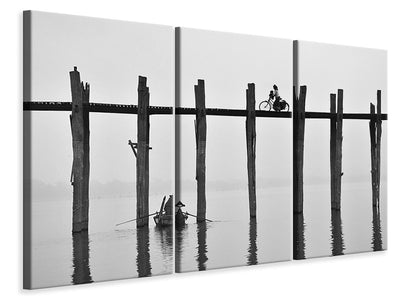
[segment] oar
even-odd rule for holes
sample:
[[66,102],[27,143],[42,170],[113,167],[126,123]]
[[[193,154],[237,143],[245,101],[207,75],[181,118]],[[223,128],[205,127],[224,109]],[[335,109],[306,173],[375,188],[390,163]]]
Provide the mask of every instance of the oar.
[[149,217],[154,215],[158,213],[159,212],[155,212],[155,213],[142,217],[134,219],[129,220],[121,223],[116,224],[115,226],[117,226],[131,222],[137,220]]
[[[190,216],[195,217],[197,218],[198,217],[187,212],[185,213]],[[206,219],[205,220],[209,222],[214,222],[212,220]]]

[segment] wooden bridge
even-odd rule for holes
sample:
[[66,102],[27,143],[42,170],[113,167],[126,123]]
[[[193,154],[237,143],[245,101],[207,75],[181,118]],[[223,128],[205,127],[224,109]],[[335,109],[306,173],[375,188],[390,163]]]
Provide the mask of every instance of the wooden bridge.
[[[194,90],[195,108],[154,106],[149,105],[150,95],[146,77],[139,76],[138,89],[138,105],[99,103],[89,102],[89,85],[80,81],[80,75],[76,67],[70,73],[72,102],[48,101],[25,101],[22,108],[26,111],[60,111],[71,112],[70,118],[73,146],[73,166],[71,182],[73,186],[73,232],[80,232],[88,229],[89,188],[89,113],[137,114],[137,130],[136,157],[137,227],[147,226],[149,211],[149,116],[156,115],[195,115],[197,202],[197,222],[204,222],[206,218],[206,135],[207,130],[206,121],[206,116],[220,116],[245,117],[247,153],[247,163],[250,218],[256,218],[256,179],[255,174],[256,166],[255,162],[256,128],[255,118],[292,118],[292,112],[281,112],[256,110],[255,85],[250,83],[246,92],[246,109],[205,108],[205,89],[204,80],[199,80]],[[331,196],[332,208],[340,209],[341,167],[342,129],[342,119],[370,120],[371,154],[371,165],[373,200],[374,206],[379,204],[381,121],[387,119],[387,114],[381,114],[381,108],[380,91],[378,91],[377,114],[372,103],[370,113],[343,113],[343,90],[338,91],[338,107],[336,112],[336,95],[331,94],[331,112],[305,112],[306,87],[302,85],[298,99],[294,88],[293,95],[293,104],[294,108],[293,119],[293,141],[294,147],[293,156],[294,212],[299,213],[303,212],[303,168],[305,119],[329,119],[331,123]]]

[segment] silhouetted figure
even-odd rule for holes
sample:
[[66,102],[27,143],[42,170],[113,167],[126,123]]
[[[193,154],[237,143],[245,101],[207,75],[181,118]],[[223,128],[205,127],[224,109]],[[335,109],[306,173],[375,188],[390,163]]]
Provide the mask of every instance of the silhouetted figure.
[[373,219],[372,226],[373,230],[372,241],[373,251],[381,251],[382,249],[382,237],[381,228],[380,211],[379,207],[373,207]]
[[206,263],[208,259],[207,254],[206,234],[207,228],[207,224],[206,222],[202,222],[197,224],[197,230],[198,248],[197,246],[198,254],[197,258],[198,266],[198,270],[201,271],[206,270]]
[[305,228],[304,217],[303,213],[295,213],[293,217],[293,251],[294,259],[305,259],[305,234],[304,232]]
[[254,265],[258,264],[257,253],[257,223],[255,219],[251,217],[249,225],[249,244],[247,260],[247,264],[250,265]]
[[334,256],[339,255],[343,255],[344,253],[343,252],[345,248],[344,243],[342,229],[341,212],[338,210],[333,209],[332,211],[331,209],[331,229],[332,255]]
[[273,104],[273,109],[276,111],[280,111],[282,109],[281,106],[281,98],[279,94],[279,91],[277,85],[274,84],[273,87],[273,97],[275,100]]
[[78,284],[89,283],[93,282],[91,277],[89,261],[89,248],[88,231],[77,232],[72,234],[73,240],[73,267],[72,284]]
[[137,257],[136,261],[137,265],[137,272],[139,277],[142,277],[151,276],[150,251],[149,253],[149,228],[146,226],[142,227],[137,228]]

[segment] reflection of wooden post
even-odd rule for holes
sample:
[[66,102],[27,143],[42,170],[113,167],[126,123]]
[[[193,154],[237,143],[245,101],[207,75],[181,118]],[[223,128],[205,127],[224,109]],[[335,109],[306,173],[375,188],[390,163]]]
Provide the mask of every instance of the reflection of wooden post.
[[371,171],[372,191],[373,207],[379,207],[380,191],[380,164],[381,142],[382,128],[381,105],[381,91],[378,90],[377,95],[377,113],[375,116],[375,107],[371,102],[370,107],[371,120],[369,124],[370,130],[371,152]]
[[73,145],[73,165],[72,170],[73,200],[73,221],[72,232],[79,232],[83,230],[88,230],[89,187],[89,86],[87,83],[84,87],[80,79],[80,75],[75,66],[73,71],[70,72],[70,76],[72,100],[72,112],[70,117]]
[[294,180],[293,184],[294,188],[294,213],[303,213],[303,176],[304,154],[304,147],[305,125],[305,106],[307,87],[302,85],[300,88],[300,94],[298,100],[294,90],[294,94],[293,105],[294,103],[293,124],[294,128],[293,129],[294,133],[293,137],[294,151],[294,167],[293,174]]
[[149,89],[146,85],[146,77],[139,76],[138,91],[138,105],[137,128],[137,158],[136,163],[137,180],[136,184],[137,202],[137,227],[148,226],[148,222],[149,208],[149,125],[149,116],[148,112],[149,102]]
[[336,184],[335,189],[336,187],[336,193],[335,204],[333,208],[340,210],[341,208],[341,189],[342,167],[342,146],[343,136],[342,132],[343,124],[343,90],[339,89],[338,92],[337,107],[336,142]]
[[149,237],[149,228],[147,227],[141,227],[143,228],[138,228],[136,234],[137,232],[136,246],[137,254],[136,263],[137,267],[138,277],[144,277],[151,276],[151,266],[150,257],[149,244],[150,246]]
[[331,234],[332,256],[341,255],[345,254],[342,252],[346,249],[345,248],[343,237],[342,229],[341,212],[338,210],[331,210]]
[[295,260],[305,259],[305,245],[304,224],[304,218],[303,213],[298,213],[293,215],[293,255]]
[[206,188],[205,184],[206,174],[206,132],[207,130],[206,123],[205,91],[204,80],[198,80],[198,84],[195,87],[195,94],[196,116],[195,126],[196,136],[196,169],[197,191],[197,222],[204,222],[206,218]]
[[248,182],[249,206],[250,218],[256,218],[256,168],[255,164],[256,150],[256,129],[255,106],[255,87],[254,83],[249,83],[246,92],[246,108],[247,112],[246,121],[246,134],[247,156]]
[[256,265],[258,264],[257,251],[257,222],[255,218],[251,218],[250,220],[249,227],[249,243],[247,259],[247,265]]
[[88,232],[86,231],[81,232],[73,233],[73,271],[72,280],[73,284],[79,284],[88,283],[92,282],[92,279],[90,271],[89,256],[89,245]]
[[207,253],[207,249],[206,236],[207,226],[206,222],[202,222],[197,225],[197,234],[198,248],[197,246],[198,254],[197,258],[198,266],[198,270],[201,271],[206,270],[206,263],[208,260]]
[[342,142],[343,138],[342,134],[343,120],[343,90],[338,90],[337,107],[337,112],[336,109],[336,95],[331,93],[330,102],[330,111],[331,115],[330,130],[330,157],[331,179],[331,209],[340,210],[341,206],[341,188],[342,166]]

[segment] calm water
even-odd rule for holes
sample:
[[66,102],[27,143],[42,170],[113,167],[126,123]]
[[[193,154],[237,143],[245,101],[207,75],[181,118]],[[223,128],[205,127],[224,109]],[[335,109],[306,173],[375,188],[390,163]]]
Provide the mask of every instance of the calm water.
[[[71,234],[71,212],[72,200],[46,200],[33,202],[32,231],[32,284],[34,288],[83,283],[126,278],[149,276],[172,273],[173,269],[173,235],[172,228],[161,230],[155,227],[151,218],[149,228],[136,230],[134,222],[115,227],[115,224],[133,218],[136,213],[134,209],[135,202],[133,198],[119,198],[105,199],[91,199],[90,206],[90,218],[89,233]],[[159,208],[161,196],[150,199],[150,210],[155,211]]]
[[304,214],[299,214],[294,216],[294,256],[299,259],[313,257],[336,255],[369,251],[379,251],[387,248],[386,228],[387,224],[386,215],[386,187],[385,182],[381,183],[381,204],[379,209],[373,209],[370,182],[362,183],[343,183],[342,188],[342,205],[341,212],[330,210],[330,185],[323,185],[305,186],[304,195]]
[[[291,201],[291,188],[274,188],[270,189],[257,191],[257,221],[250,221],[248,214],[248,198],[247,191],[207,192],[207,217],[215,222],[196,224],[193,218],[188,219],[188,223],[184,228],[176,230],[176,271],[181,272],[247,265],[252,265],[291,259],[292,253],[291,239],[292,235],[291,220],[292,216]],[[181,199],[187,206],[183,209],[191,213],[195,212],[195,200],[192,194],[183,193]]]

